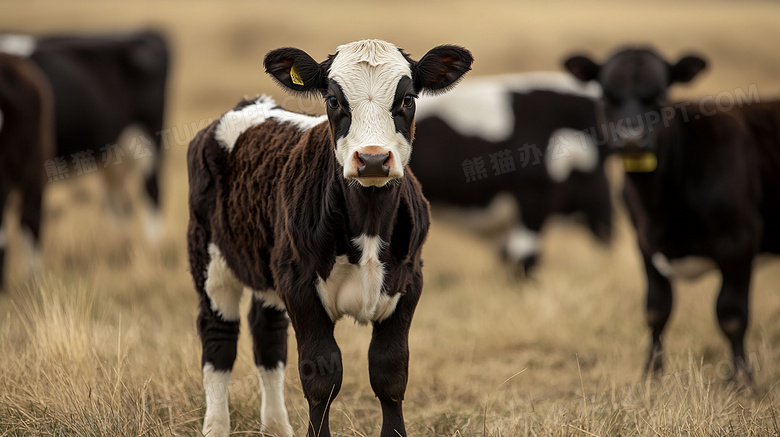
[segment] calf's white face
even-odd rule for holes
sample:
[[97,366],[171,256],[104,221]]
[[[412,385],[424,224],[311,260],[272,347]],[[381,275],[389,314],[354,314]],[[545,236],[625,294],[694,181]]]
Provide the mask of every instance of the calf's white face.
[[[334,132],[336,139],[336,159],[344,167],[344,178],[354,179],[363,185],[383,185],[391,179],[401,178],[411,155],[411,138],[398,131],[394,122],[395,116],[414,115],[414,91],[412,87],[410,64],[397,48],[389,43],[370,41],[363,41],[339,47],[329,72],[330,84],[326,99],[330,120],[338,120],[349,117],[351,121],[345,131],[341,129]],[[378,176],[360,177],[359,168],[367,164],[361,159],[367,155],[387,156],[381,164],[388,169],[386,178],[377,171]]]
[[404,168],[410,160],[414,128],[415,98],[422,92],[443,92],[453,86],[470,68],[473,58],[467,50],[456,46],[439,46],[428,52],[419,62],[413,60],[394,45],[380,40],[363,40],[338,47],[337,52],[319,65],[304,52],[293,48],[285,48],[272,51],[265,58],[266,71],[288,90],[300,93],[319,93],[325,100],[336,159],[343,169],[343,177],[348,180],[354,180],[363,186],[384,186],[390,181],[404,177]]

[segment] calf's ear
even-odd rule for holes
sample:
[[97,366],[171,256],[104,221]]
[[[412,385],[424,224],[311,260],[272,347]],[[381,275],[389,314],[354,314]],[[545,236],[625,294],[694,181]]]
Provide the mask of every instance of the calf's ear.
[[463,75],[470,70],[474,59],[470,51],[462,47],[453,45],[441,45],[430,50],[418,62],[410,61],[415,91],[433,94],[445,92],[456,85]]
[[563,64],[566,69],[574,76],[578,79],[584,82],[588,82],[597,79],[601,67],[589,58],[582,55],[577,55],[569,58]]
[[304,51],[296,48],[287,47],[273,50],[265,56],[264,65],[266,72],[279,84],[290,92],[301,94],[324,93],[327,87],[327,71]]
[[706,68],[706,61],[700,57],[693,55],[682,57],[675,65],[669,67],[669,84],[676,82],[685,83],[691,80],[700,72]]

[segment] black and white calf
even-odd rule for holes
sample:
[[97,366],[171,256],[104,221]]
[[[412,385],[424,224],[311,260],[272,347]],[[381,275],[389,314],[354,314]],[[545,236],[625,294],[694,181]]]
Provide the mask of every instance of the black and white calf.
[[43,162],[50,157],[53,149],[53,105],[50,88],[45,77],[35,64],[26,59],[15,56],[0,53],[0,292],[3,288],[4,282],[3,270],[7,240],[7,231],[3,213],[7,198],[12,190],[18,190],[22,201],[21,216],[21,227],[26,260],[31,273],[35,273],[39,268],[39,257],[38,252],[40,230],[43,184],[45,177]]
[[611,126],[610,144],[622,156],[627,171],[624,194],[635,227],[647,275],[647,322],[653,334],[645,372],[662,370],[662,333],[672,309],[672,290],[670,279],[696,276],[714,268],[722,272],[722,284],[716,307],[720,327],[731,344],[736,368],[750,376],[745,360],[744,338],[749,318],[749,289],[754,258],[759,252],[780,253],[780,102],[764,103],[724,112],[693,104],[667,104],[667,89],[671,84],[691,81],[705,66],[705,61],[696,56],[686,56],[673,65],[668,63],[651,49],[630,49],[620,50],[600,66],[585,56],[573,56],[564,65],[578,78],[585,81],[597,80],[603,87],[603,97],[599,102],[601,123]]
[[265,70],[289,92],[321,95],[327,104],[327,116],[313,117],[283,110],[267,97],[244,101],[196,136],[188,150],[190,221],[188,231],[188,248],[191,270],[200,298],[198,329],[203,345],[202,365],[207,404],[203,430],[209,436],[226,436],[229,431],[228,397],[213,395],[227,385],[235,358],[239,324],[239,301],[244,287],[253,291],[249,322],[253,333],[255,360],[262,380],[263,394],[261,413],[264,431],[286,437],[293,433],[284,404],[283,385],[286,357],[288,314],[296,334],[299,357],[299,372],[309,407],[308,436],[329,436],[329,408],[342,383],[341,353],[333,335],[334,323],[345,314],[361,324],[374,324],[369,359],[371,385],[381,404],[383,415],[382,436],[406,435],[401,407],[407,383],[409,326],[422,289],[421,248],[429,226],[428,204],[408,166],[414,129],[415,99],[419,92],[441,92],[451,87],[470,69],[472,55],[456,45],[433,48],[418,63],[387,41],[367,40],[341,46],[321,64],[299,49],[284,48],[271,51],[265,58]]
[[[144,171],[143,180],[147,204],[146,229],[151,239],[156,241],[162,230],[159,215],[160,143],[159,138],[163,125],[169,52],[166,40],[159,32],[144,32],[91,35],[87,36],[56,35],[37,37],[22,35],[0,35],[0,52],[10,52],[31,58],[48,77],[54,95],[56,148],[54,156],[62,160],[63,167],[77,158],[73,155],[89,156],[95,159],[98,168],[106,167],[102,160],[111,164],[120,161],[126,164],[136,158]],[[108,201],[114,212],[122,214],[127,212],[127,195],[120,181],[114,181],[106,172],[109,194]],[[111,145],[120,141],[121,134],[131,127],[141,128],[143,135],[133,139],[125,151],[110,149]]]
[[[566,74],[541,72],[474,78],[467,80],[450,94],[421,98],[418,104],[415,157],[411,165],[422,185],[424,193],[434,206],[467,208],[486,207],[486,211],[473,218],[473,228],[493,230],[497,221],[506,222],[506,216],[519,207],[519,217],[508,217],[515,222],[503,238],[502,249],[509,261],[525,272],[536,262],[539,248],[539,231],[551,215],[581,213],[591,231],[604,242],[610,238],[612,227],[612,212],[609,188],[603,165],[606,147],[598,147],[594,101],[601,93],[597,84],[585,85]],[[475,167],[473,176],[464,174],[467,163],[477,167],[481,162],[484,173],[480,175]]]

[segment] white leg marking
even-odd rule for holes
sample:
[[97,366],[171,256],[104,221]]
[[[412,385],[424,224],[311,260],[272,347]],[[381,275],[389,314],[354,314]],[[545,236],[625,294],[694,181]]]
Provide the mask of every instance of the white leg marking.
[[226,321],[236,321],[240,319],[239,306],[240,300],[243,293],[243,287],[227,264],[218,247],[212,243],[209,246],[209,253],[211,258],[206,275],[206,291],[212,303],[212,310],[216,312]]
[[263,302],[263,307],[269,307],[274,308],[281,311],[286,311],[286,308],[284,302],[275,290],[262,290],[264,291],[253,290],[255,297]]
[[230,430],[230,420],[228,404],[228,396],[230,375],[230,371],[216,371],[211,363],[206,363],[203,368],[203,383],[206,396],[206,411],[204,419],[203,434],[208,437],[227,437]]
[[568,128],[562,128],[554,130],[550,137],[545,158],[545,162],[549,175],[554,182],[564,182],[573,170],[577,170],[585,172],[592,172],[598,164],[598,150],[591,137],[583,132]]
[[31,230],[26,227],[22,227],[22,239],[23,253],[27,268],[28,276],[34,278],[39,276],[41,272],[41,258],[39,249]]
[[538,233],[535,232],[528,229],[523,226],[518,226],[511,231],[507,237],[506,248],[509,259],[515,262],[519,262],[539,252],[540,239]]
[[293,431],[289,421],[288,414],[284,400],[284,388],[285,366],[280,361],[277,367],[269,370],[260,365],[258,368],[262,393],[262,402],[261,411],[262,431],[280,437],[293,437]]

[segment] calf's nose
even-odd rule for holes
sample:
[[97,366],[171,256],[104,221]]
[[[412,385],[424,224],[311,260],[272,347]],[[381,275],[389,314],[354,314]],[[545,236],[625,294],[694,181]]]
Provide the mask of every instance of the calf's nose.
[[356,152],[356,160],[358,177],[386,177],[389,175],[391,154],[389,153],[372,154],[368,153],[360,153]]

